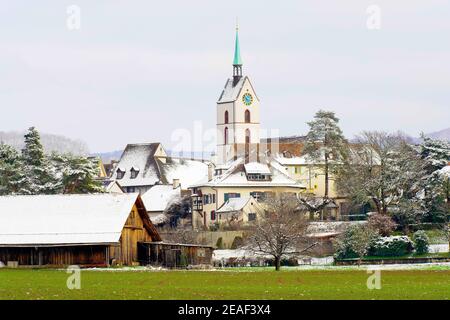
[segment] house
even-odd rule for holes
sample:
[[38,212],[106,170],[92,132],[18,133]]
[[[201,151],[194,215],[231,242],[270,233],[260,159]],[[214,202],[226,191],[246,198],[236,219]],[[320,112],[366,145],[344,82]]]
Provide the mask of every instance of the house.
[[192,223],[194,229],[202,229],[214,226],[218,221],[217,211],[227,203],[229,199],[236,198],[245,198],[247,199],[251,197],[257,201],[263,201],[270,198],[288,194],[295,195],[305,191],[306,187],[300,183],[294,180],[280,170],[278,164],[274,162],[265,163],[257,162],[252,162],[246,163],[245,158],[239,158],[228,165],[223,165],[216,169],[216,173],[214,176],[210,173],[207,181],[192,185]]
[[149,219],[141,198],[138,194],[87,194],[85,195],[49,195],[27,196],[6,196],[0,197],[0,262],[17,261],[19,265],[68,265],[107,266],[115,264],[134,265],[139,263],[138,248],[140,244],[149,243],[162,240]]
[[258,202],[251,196],[247,197],[237,198],[230,198],[217,210],[216,215],[216,219],[218,224],[223,225],[231,225],[235,224],[237,225],[244,226],[250,224],[255,221],[264,214],[264,209],[262,205]]
[[111,176],[112,180],[118,181],[125,191],[130,193],[137,192],[143,195],[154,186],[159,185],[166,185],[173,184],[175,180],[180,185],[182,190],[187,190],[189,185],[203,179],[207,176],[208,168],[208,164],[198,160],[169,157],[160,143],[145,143],[141,144],[128,144],[125,149],[118,163],[115,167]]

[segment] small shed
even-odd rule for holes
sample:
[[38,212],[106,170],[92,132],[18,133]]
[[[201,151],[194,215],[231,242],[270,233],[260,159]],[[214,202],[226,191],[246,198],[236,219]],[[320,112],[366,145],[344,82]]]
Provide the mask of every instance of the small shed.
[[138,253],[138,243],[161,241],[159,234],[149,219],[145,208],[139,194],[106,194],[72,195],[0,196],[0,261],[5,263],[13,261],[21,265],[55,265],[108,266],[112,264],[134,265],[139,264]]
[[139,244],[139,258],[143,263],[153,265],[159,265],[171,268],[183,268],[196,265],[211,265],[214,248],[212,246],[188,244],[158,242],[147,242]]

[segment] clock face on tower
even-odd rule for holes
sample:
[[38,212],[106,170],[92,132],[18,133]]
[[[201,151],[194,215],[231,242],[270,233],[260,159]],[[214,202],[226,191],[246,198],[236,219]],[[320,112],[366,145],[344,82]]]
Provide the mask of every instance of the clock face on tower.
[[245,93],[242,98],[244,104],[248,106],[252,104],[253,100],[253,98],[251,94],[249,93]]

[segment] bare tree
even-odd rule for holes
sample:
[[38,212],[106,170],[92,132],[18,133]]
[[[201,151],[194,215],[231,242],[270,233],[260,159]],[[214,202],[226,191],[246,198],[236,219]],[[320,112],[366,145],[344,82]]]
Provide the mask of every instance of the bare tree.
[[272,199],[272,202],[266,204],[267,210],[266,215],[257,221],[246,240],[246,247],[254,253],[273,256],[276,270],[280,270],[281,260],[283,256],[301,254],[314,246],[315,244],[308,245],[309,241],[306,235],[308,224],[308,220],[297,210],[298,206],[298,202],[293,200],[282,200]]
[[365,132],[357,138],[357,143],[352,146],[348,160],[339,168],[336,181],[339,192],[348,196],[357,204],[362,204],[371,202],[379,214],[387,214],[389,206],[398,205],[400,199],[405,197],[408,193],[412,194],[417,193],[420,188],[417,183],[420,179],[420,175],[422,170],[420,160],[417,155],[407,143],[405,137],[401,134],[390,134],[383,132]]

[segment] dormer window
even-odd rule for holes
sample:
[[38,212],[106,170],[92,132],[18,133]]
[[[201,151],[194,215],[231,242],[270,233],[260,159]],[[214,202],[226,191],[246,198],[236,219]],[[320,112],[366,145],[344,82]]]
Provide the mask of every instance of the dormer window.
[[139,172],[139,168],[132,167],[130,171],[131,173],[131,174],[130,178],[133,179],[137,178]]
[[247,179],[251,181],[269,181],[270,179],[270,175],[266,174],[254,173],[250,173],[248,174],[247,175]]
[[122,179],[124,177],[125,171],[123,168],[118,168],[117,171],[117,179]]

